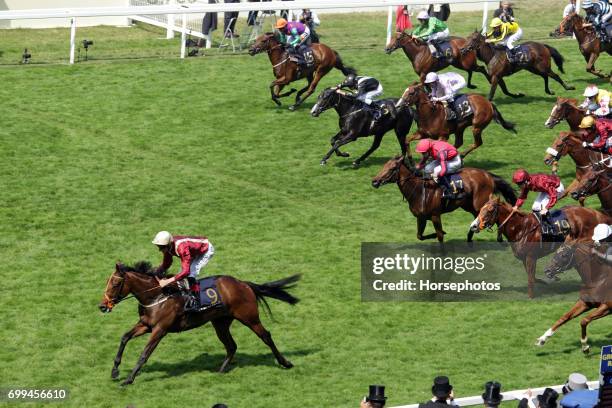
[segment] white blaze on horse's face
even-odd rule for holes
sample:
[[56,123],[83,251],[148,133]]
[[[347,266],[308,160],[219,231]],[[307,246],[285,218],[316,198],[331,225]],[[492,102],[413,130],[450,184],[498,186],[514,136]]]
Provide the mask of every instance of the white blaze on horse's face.
[[318,107],[318,102],[312,107],[311,112],[311,114],[313,114],[317,111]]
[[547,120],[544,125],[547,127],[548,127],[552,128],[554,125],[555,124],[553,119],[558,109],[558,105],[556,104],[555,104],[548,119]]
[[479,224],[480,226],[480,221],[479,217],[476,217],[472,223],[470,225],[470,231],[478,232],[480,231]]

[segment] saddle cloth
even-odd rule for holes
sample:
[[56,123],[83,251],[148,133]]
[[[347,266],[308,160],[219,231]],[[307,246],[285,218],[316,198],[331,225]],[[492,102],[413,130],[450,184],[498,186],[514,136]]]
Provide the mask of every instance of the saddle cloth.
[[453,58],[453,50],[449,40],[445,40],[441,41],[431,41],[434,46],[439,52],[442,57],[449,60]]
[[522,65],[529,64],[531,59],[530,56],[529,47],[526,45],[518,45],[515,49],[513,57],[508,49],[507,54],[508,59],[516,64]]
[[549,213],[545,221],[541,223],[542,236],[546,236],[546,241],[563,241],[565,237],[571,230],[571,226],[563,210],[554,210]]
[[198,280],[199,287],[199,291],[200,309],[223,305],[222,298],[220,293],[217,288],[216,283],[218,276],[212,276]]
[[473,110],[471,105],[468,99],[468,95],[464,94],[460,94],[455,97],[453,104],[454,110],[457,116],[457,119],[462,120],[467,118],[473,115]]
[[447,184],[450,188],[450,192],[454,194],[459,194],[464,192],[464,185],[460,172],[452,174],[443,176],[443,177],[447,183]]

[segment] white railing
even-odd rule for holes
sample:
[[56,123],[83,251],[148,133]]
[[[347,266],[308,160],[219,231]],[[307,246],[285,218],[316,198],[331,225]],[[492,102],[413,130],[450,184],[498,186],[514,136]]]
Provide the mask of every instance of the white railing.
[[[483,30],[486,25],[489,3],[497,3],[498,0],[346,0],[297,0],[290,3],[274,0],[269,2],[228,3],[206,4],[199,3],[139,6],[38,9],[0,11],[0,20],[67,18],[71,21],[70,56],[70,64],[74,63],[75,37],[78,17],[97,17],[136,16],[139,20],[144,16],[174,16],[167,19],[165,25],[167,29],[180,32],[182,37],[181,46],[181,58],[185,58],[185,45],[187,34],[192,34],[198,36],[197,32],[187,29],[188,15],[215,12],[230,12],[276,10],[289,8],[294,9],[310,8],[318,10],[346,8],[373,8],[388,7],[387,43],[390,39],[393,31],[392,20],[394,6],[405,5],[440,4],[444,3],[457,4],[483,4]],[[175,24],[177,15],[182,19],[179,27]],[[149,18],[158,25],[165,24],[157,19]]]
[[[483,400],[481,396],[473,396],[471,397],[456,398],[454,401],[461,407],[478,405],[483,406]],[[502,392],[504,402],[515,400],[521,400],[524,396],[527,390],[515,390],[513,391]],[[542,395],[545,389],[546,388],[551,388],[558,392],[561,395],[563,385],[557,385],[548,387],[534,388],[531,389],[533,399],[538,395]],[[599,389],[599,381],[592,381],[587,383],[591,390]],[[390,407],[391,408],[418,408],[419,404],[411,404],[402,406]]]

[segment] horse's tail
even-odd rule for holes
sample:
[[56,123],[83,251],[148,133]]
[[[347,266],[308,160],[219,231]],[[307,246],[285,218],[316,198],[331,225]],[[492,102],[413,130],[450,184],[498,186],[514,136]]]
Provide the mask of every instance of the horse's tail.
[[268,297],[276,299],[293,305],[299,302],[299,299],[290,294],[286,290],[294,287],[297,282],[301,277],[300,273],[286,278],[275,281],[262,284],[258,284],[251,282],[246,282],[255,294],[258,302],[262,303],[270,316],[272,315],[270,308],[265,298]]
[[511,122],[505,120],[495,104],[492,104],[494,113],[493,115],[493,119],[505,129],[511,131],[516,134],[515,124]]
[[343,75],[347,76],[351,74],[356,75],[357,75],[357,71],[353,68],[349,66],[345,66],[340,56],[337,51],[333,51],[336,57],[336,59],[335,68],[339,69],[343,74]]
[[565,73],[563,68],[564,58],[559,52],[558,50],[553,47],[550,46],[545,44],[546,47],[549,51],[556,65],[561,73]]
[[511,204],[515,205],[517,198],[516,194],[514,190],[511,185],[499,176],[492,173],[489,174],[493,177],[495,188],[494,193],[501,193],[505,200]]

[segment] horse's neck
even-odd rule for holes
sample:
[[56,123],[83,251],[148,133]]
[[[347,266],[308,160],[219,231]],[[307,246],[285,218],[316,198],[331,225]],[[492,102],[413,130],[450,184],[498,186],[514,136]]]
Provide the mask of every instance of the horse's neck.
[[501,204],[498,208],[498,215],[497,224],[498,226],[505,222],[502,228],[502,232],[510,242],[516,242],[516,239],[525,228],[526,220],[527,222],[528,217],[525,217],[518,213],[514,213],[511,219],[508,219],[512,211],[507,204]]
[[576,144],[573,144],[568,147],[568,152],[570,156],[577,166],[585,166],[591,163],[589,151],[580,147]]
[[567,108],[569,112],[566,116],[566,119],[568,123],[572,129],[577,129],[580,123],[584,116],[584,114],[580,109],[573,105],[569,104],[568,103]]
[[591,32],[591,31],[587,29],[589,28],[583,27],[584,20],[580,19],[577,18],[573,20],[572,24],[573,28],[573,31],[578,41],[581,43],[588,37]]
[[419,96],[419,100],[417,101],[418,123],[420,129],[423,125],[427,125],[433,123],[437,116],[439,111],[438,104],[432,105],[429,100],[429,97],[424,93]]
[[342,95],[339,95],[340,101],[333,107],[341,118],[348,114],[355,106],[356,105],[352,102],[350,97]]
[[411,40],[407,40],[403,43],[402,44],[402,48],[407,57],[414,63],[416,59],[417,55],[419,55],[426,48],[424,45],[420,45],[415,43]]
[[280,63],[284,53],[279,44],[276,45],[272,46],[272,48],[267,52],[270,62],[274,65],[278,64]]
[[488,64],[495,54],[495,50],[491,44],[485,42],[478,50],[478,57]]
[[151,276],[145,275],[135,272],[125,272],[129,280],[130,291],[141,304],[145,304],[160,294],[161,288],[154,290],[159,285],[155,278]]
[[409,205],[411,210],[417,212],[424,212],[427,207],[428,203],[427,197],[425,197],[426,191],[425,180],[420,180],[412,174],[406,165],[402,164],[399,172],[397,184]]

